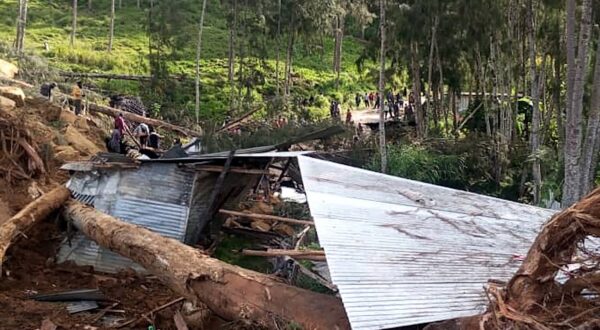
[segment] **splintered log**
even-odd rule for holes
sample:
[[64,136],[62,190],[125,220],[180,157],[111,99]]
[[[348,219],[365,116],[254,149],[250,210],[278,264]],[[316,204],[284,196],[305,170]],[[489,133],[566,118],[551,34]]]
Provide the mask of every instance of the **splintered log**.
[[88,110],[91,112],[102,113],[114,117],[121,113],[122,113],[124,118],[130,121],[140,123],[144,123],[156,127],[160,127],[184,134],[188,136],[202,136],[202,132],[195,131],[190,129],[172,124],[156,119],[140,116],[129,112],[106,106],[99,105],[94,103],[88,103]]
[[14,239],[21,233],[27,230],[38,221],[43,220],[62,205],[70,197],[70,192],[65,186],[61,186],[43,195],[29,204],[9,220],[0,225],[0,275],[1,273],[1,263],[4,258],[6,252]]
[[233,211],[221,209],[219,213],[227,215],[259,220],[273,221],[289,223],[293,224],[310,226],[314,226],[314,222],[306,220],[300,220],[282,217],[270,215],[250,213]]
[[293,257],[297,259],[311,260],[316,261],[326,261],[326,259],[324,251],[298,250],[289,250],[273,249],[269,249],[265,251],[251,250],[246,250],[246,249],[242,251],[243,255],[250,256],[275,257],[283,257],[281,256]]
[[205,304],[217,315],[227,320],[249,320],[269,328],[277,327],[276,322],[294,322],[306,329],[349,329],[349,324],[341,300],[336,297],[317,293],[284,284],[267,275],[244,269],[212,258],[189,246],[183,244],[176,240],[164,237],[140,226],[125,223],[78,202],[70,200],[65,207],[65,215],[81,231],[102,246],[131,259],[140,264],[156,276],[168,287],[190,300],[200,301]]

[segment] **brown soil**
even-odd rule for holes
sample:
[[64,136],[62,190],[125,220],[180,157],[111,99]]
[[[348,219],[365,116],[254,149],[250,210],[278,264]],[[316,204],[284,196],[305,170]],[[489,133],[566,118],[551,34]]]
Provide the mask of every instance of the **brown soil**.
[[[92,269],[68,264],[58,265],[54,264],[54,257],[60,243],[65,237],[65,232],[58,228],[55,214],[26,233],[26,237],[22,237],[9,249],[2,268],[3,273],[0,279],[0,329],[38,329],[44,319],[49,319],[61,329],[83,329],[87,326],[94,326],[103,329],[101,322],[91,324],[99,310],[71,315],[67,312],[65,303],[37,302],[27,298],[31,293],[49,293],[79,289],[99,288],[110,301],[102,303],[101,306],[110,305],[116,300],[121,303],[113,309],[124,310],[125,314],[106,314],[116,316],[124,320],[129,320],[177,298],[175,294],[155,279],[148,277],[138,277],[134,273],[113,275],[95,273]],[[0,223],[5,221],[32,200],[30,188],[34,182],[42,191],[48,191],[54,186],[65,183],[68,178],[68,174],[58,169],[62,162],[54,158],[56,151],[68,144],[63,134],[68,125],[92,143],[100,150],[104,150],[103,141],[105,130],[98,125],[99,118],[76,119],[75,124],[63,121],[74,116],[69,113],[61,115],[59,109],[44,102],[29,99],[25,107],[16,109],[11,113],[0,114],[28,133],[47,170],[46,174],[37,173],[29,179],[6,178],[0,174]],[[179,303],[152,316],[158,329],[175,329],[172,317],[176,309],[181,308]],[[77,145],[71,145],[79,154],[79,159],[85,159],[90,150],[79,150]],[[129,329],[147,329],[149,322],[145,319]]]

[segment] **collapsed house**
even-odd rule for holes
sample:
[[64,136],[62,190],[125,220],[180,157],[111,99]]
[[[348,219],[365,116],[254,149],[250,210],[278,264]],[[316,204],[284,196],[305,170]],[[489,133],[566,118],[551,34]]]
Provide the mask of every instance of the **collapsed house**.
[[[484,310],[488,302],[483,288],[490,279],[501,282],[508,280],[518,267],[541,226],[554,212],[549,210],[390,176],[329,162],[307,152],[256,152],[250,150],[233,155],[229,152],[172,159],[153,160],[134,163],[120,159],[96,159],[89,162],[68,164],[63,168],[72,172],[68,187],[77,199],[123,221],[139,225],[190,245],[197,244],[203,231],[220,228],[221,223],[212,220],[219,208],[229,205],[234,206],[269,176],[291,176],[303,185],[321,246],[324,250],[332,284],[336,286],[353,329],[382,329],[422,324],[478,314]],[[59,262],[69,260],[81,265],[89,265],[101,271],[112,272],[127,268],[142,269],[131,261],[101,247],[81,234],[76,234],[69,242],[65,242],[59,252]]]

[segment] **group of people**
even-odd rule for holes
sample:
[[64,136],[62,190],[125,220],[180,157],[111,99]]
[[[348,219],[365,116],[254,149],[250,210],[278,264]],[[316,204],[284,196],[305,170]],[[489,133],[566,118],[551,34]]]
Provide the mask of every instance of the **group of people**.
[[[75,114],[78,116],[82,113],[83,107],[83,97],[85,96],[83,92],[83,85],[81,81],[79,81],[71,87],[70,104]],[[40,90],[40,94],[46,97],[50,100],[52,100],[52,94],[54,89],[58,87],[57,83],[53,82],[49,82],[41,85]]]
[[355,97],[355,104],[358,109],[364,101],[364,106],[368,109],[373,109],[379,111],[384,111],[385,118],[400,118],[401,113],[404,113],[405,119],[409,119],[412,118],[415,101],[414,93],[412,91],[408,97],[408,102],[405,102],[404,98],[406,95],[406,91],[403,93],[394,93],[390,91],[386,94],[385,100],[382,105],[380,94],[376,92],[371,92],[363,94],[357,93]]
[[153,126],[142,123],[138,124],[132,132],[126,121],[122,112],[114,117],[114,127],[110,139],[107,143],[107,146],[110,151],[117,153],[122,153],[126,151],[125,149],[124,136],[126,134],[138,140],[140,149],[147,149],[149,148],[155,150],[159,149],[160,145],[160,136],[156,131]]

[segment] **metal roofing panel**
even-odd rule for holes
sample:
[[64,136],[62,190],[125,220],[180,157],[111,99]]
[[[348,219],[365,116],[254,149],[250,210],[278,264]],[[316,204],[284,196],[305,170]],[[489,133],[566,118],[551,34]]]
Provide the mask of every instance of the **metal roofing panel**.
[[[79,199],[83,201],[92,202],[97,209],[124,221],[142,226],[165,236],[183,241],[187,230],[191,189],[195,175],[193,171],[179,167],[175,164],[145,164],[138,170],[117,170],[104,172],[96,174],[90,173],[76,173],[69,182],[68,186]],[[144,272],[143,268],[130,260],[108,250],[100,247],[94,242],[79,233],[72,241],[71,247],[65,241],[62,245],[58,255],[58,262],[71,260],[80,265],[91,265],[98,271],[114,273],[122,269],[132,268],[139,272]]]
[[333,283],[337,286],[353,329],[380,329],[425,323],[477,314],[483,310],[487,303],[483,287],[489,279],[508,280],[521,263],[514,256],[525,255],[539,228],[554,211],[390,176],[307,157],[299,156],[299,163],[310,209],[315,223],[321,245],[325,251]]

